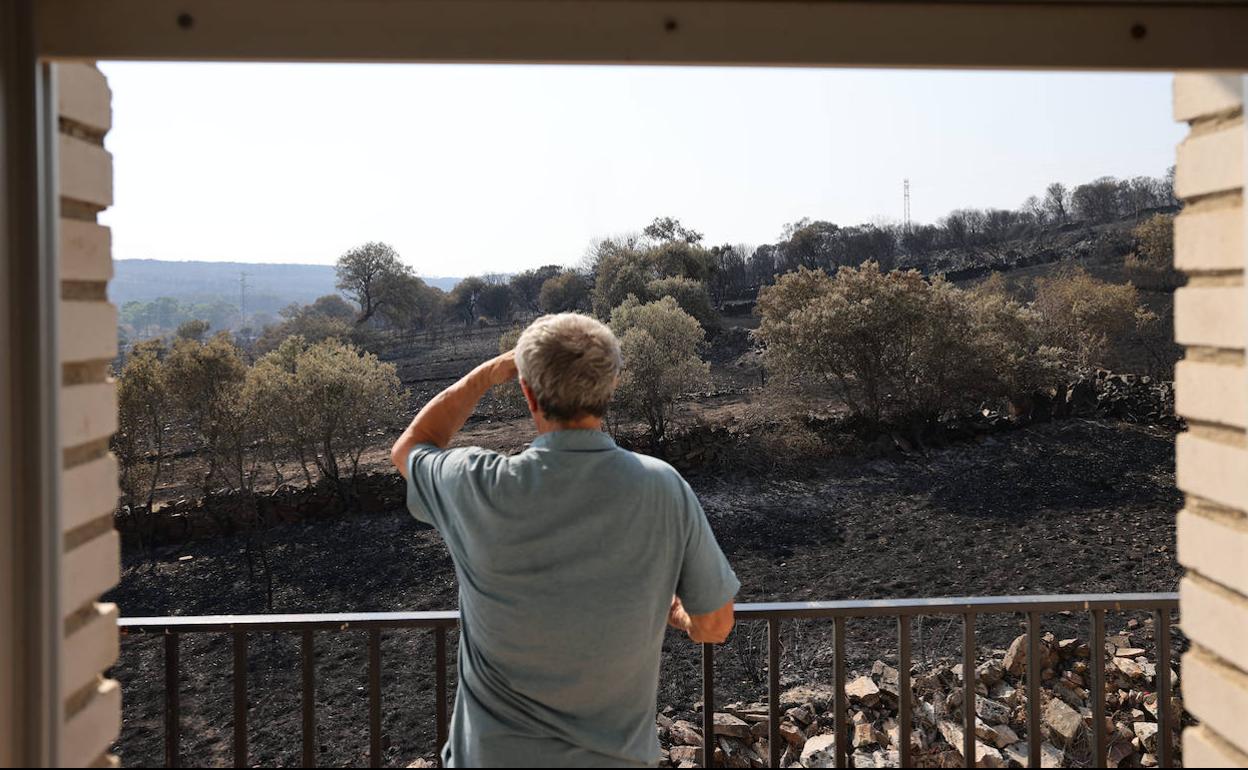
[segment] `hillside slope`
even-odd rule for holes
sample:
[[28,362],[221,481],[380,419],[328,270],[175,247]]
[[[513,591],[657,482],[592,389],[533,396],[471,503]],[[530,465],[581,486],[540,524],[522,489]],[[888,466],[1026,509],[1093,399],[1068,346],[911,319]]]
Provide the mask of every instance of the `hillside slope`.
[[[239,301],[242,276],[246,277],[247,310],[273,312],[294,302],[308,303],[319,297],[336,292],[334,267],[329,265],[185,261],[136,259],[115,261],[115,276],[109,286],[110,299],[119,306],[131,301],[147,302],[164,296],[187,302],[201,302],[222,299],[235,303]],[[449,292],[458,281],[458,277],[422,277],[425,282]]]

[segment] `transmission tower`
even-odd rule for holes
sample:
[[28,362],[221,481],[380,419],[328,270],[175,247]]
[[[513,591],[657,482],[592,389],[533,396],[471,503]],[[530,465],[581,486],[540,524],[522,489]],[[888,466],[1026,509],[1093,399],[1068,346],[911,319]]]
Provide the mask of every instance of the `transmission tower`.
[[903,232],[908,235],[911,230],[911,211],[910,182],[908,178],[903,183],[904,196]]

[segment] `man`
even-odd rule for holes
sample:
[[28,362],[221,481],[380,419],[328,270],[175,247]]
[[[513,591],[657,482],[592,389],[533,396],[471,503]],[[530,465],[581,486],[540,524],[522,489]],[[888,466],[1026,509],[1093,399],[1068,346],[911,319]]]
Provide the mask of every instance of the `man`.
[[[435,527],[446,541],[456,567],[461,617],[458,690],[449,739],[441,754],[447,767],[529,766],[548,767],[654,766],[660,756],[654,721],[661,649],[665,620],[697,642],[724,642],[733,624],[733,599],[740,585],[717,544],[694,493],[676,471],[662,461],[618,448],[601,426],[622,365],[619,345],[609,328],[589,317],[569,313],[540,318],[523,332],[514,350],[486,362],[427,403],[393,447],[391,459],[407,479],[407,504],[414,517]],[[539,435],[526,451],[511,457],[476,447],[446,449],[486,391],[517,376]]]

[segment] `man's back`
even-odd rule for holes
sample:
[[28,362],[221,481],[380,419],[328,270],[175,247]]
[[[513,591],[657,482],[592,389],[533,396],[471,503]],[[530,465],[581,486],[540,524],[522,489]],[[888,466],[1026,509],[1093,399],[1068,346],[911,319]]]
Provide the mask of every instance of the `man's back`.
[[715,542],[695,496],[680,476],[663,462],[618,449],[608,435],[596,430],[565,430],[542,434],[527,451],[511,458],[476,448],[442,450],[426,445],[413,450],[408,461],[408,507],[419,520],[435,525],[449,546],[459,577],[461,614],[460,683],[450,740],[443,757],[454,766],[587,766],[652,764],[659,757],[653,717],[663,631],[672,595],[679,595],[690,614],[710,613],[731,600],[739,584]]

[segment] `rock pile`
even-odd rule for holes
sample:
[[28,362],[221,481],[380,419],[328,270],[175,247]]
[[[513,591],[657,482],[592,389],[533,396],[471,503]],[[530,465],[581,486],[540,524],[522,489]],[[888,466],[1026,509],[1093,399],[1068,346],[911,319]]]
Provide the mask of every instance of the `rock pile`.
[[1096,373],[1097,410],[1101,415],[1136,423],[1176,426],[1174,382],[1159,381],[1147,376],[1139,376],[1127,374],[1115,374],[1102,370]]
[[[1102,369],[1052,389],[1036,392],[1025,398],[1018,399],[1010,404],[1009,417],[1014,421],[1041,421],[1070,417],[1094,417],[1118,419],[1127,422],[1178,427],[1174,409],[1174,383],[1132,374],[1118,374]],[[991,423],[1004,421],[1007,415],[985,412],[983,417]]]
[[[1156,667],[1132,638],[1138,624],[1106,640],[1105,699],[1107,757],[1092,766],[1151,767],[1158,765]],[[1087,766],[1091,759],[1091,646],[1079,639],[1058,639],[1047,633],[1039,643],[1043,663],[1041,695],[1042,767]],[[976,692],[972,700],[976,715],[976,767],[1020,767],[1028,765],[1026,669],[1027,636],[1016,638],[1007,650],[997,650],[976,669]],[[964,693],[960,665],[939,664],[912,672],[912,760],[917,767],[962,767]],[[898,670],[877,660],[870,674],[856,677],[845,686],[850,715],[848,733],[853,767],[895,767],[899,765]],[[793,688],[781,694],[782,767],[833,767],[835,762],[835,720],[832,713],[833,689],[813,684]],[[714,714],[715,767],[757,768],[768,767],[769,714],[765,703],[733,703]],[[663,752],[661,767],[703,767],[701,717],[686,721],[661,714],[656,719]],[[1177,730],[1182,710],[1180,699],[1171,697],[1169,724],[1178,750]],[[1172,693],[1177,692],[1178,676],[1171,670]]]

